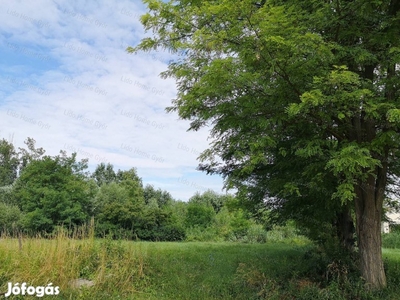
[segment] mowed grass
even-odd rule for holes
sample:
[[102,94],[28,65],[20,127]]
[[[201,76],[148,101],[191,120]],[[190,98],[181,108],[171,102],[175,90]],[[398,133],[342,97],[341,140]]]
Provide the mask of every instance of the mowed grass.
[[[21,250],[17,239],[0,239],[0,292],[7,291],[7,282],[25,282],[34,286],[45,286],[51,282],[55,286],[60,286],[60,295],[43,297],[49,299],[275,299],[347,299],[338,291],[331,293],[331,288],[320,286],[307,277],[313,267],[311,262],[304,257],[312,248],[311,244],[297,243],[277,243],[255,244],[193,242],[172,243],[162,242],[155,243],[143,242],[100,240],[91,238],[81,240],[70,239],[61,235],[54,240],[38,239],[23,239]],[[384,250],[390,287],[388,291],[370,299],[399,299],[394,297],[399,295],[400,250]],[[71,288],[71,280],[82,278],[95,281],[95,286],[79,289]],[[7,299],[38,299],[32,296],[15,296]]]

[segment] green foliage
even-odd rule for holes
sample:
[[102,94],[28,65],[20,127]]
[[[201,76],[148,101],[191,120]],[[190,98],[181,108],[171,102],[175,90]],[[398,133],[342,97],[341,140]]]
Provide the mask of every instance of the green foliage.
[[126,189],[128,193],[128,196],[134,201],[138,203],[142,203],[144,202],[143,195],[143,187],[142,180],[138,175],[135,168],[128,169],[130,170],[124,171],[118,170],[117,175],[117,180],[118,184]]
[[[400,174],[398,162],[400,143],[399,109],[400,83],[397,67],[400,63],[398,31],[399,4],[395,1],[263,1],[259,3],[250,0],[190,1],[174,1],[148,0],[148,11],[141,19],[144,28],[154,34],[127,52],[150,51],[161,48],[176,53],[184,50],[186,55],[171,62],[162,76],[176,78],[178,94],[167,111],[177,112],[180,118],[190,121],[190,131],[211,125],[210,147],[201,154],[199,170],[225,177],[227,187],[237,189],[241,198],[254,205],[267,202],[282,220],[293,219],[303,227],[312,226],[311,231],[319,227],[323,230],[334,224],[337,228],[328,231],[341,236],[338,216],[344,213],[355,215],[358,225],[378,233],[384,194],[387,190],[387,179],[393,183]],[[383,287],[385,280],[382,272],[379,279],[372,286]],[[363,188],[366,184],[379,192],[366,194]],[[378,278],[364,269],[363,277]],[[381,256],[371,261],[381,265]],[[366,236],[358,236],[362,248],[365,243],[361,242]],[[378,249],[361,249],[375,253]]]
[[97,222],[96,229],[97,234],[101,236],[108,235],[117,235],[114,237],[120,237],[122,232],[126,235],[125,238],[132,238],[134,235],[133,229],[138,220],[144,204],[143,199],[130,197],[133,194],[138,194],[128,190],[133,187],[127,184],[123,185],[120,185],[115,182],[110,182],[112,183],[102,185],[94,200],[94,208],[95,206],[94,214],[96,222]]
[[[3,238],[0,244],[0,291],[7,291],[7,282],[51,282],[61,288],[59,299],[233,299],[308,299],[344,299],[389,300],[398,298],[400,278],[400,254],[398,250],[383,249],[389,284],[387,289],[377,292],[370,292],[365,288],[365,284],[351,268],[344,257],[334,260],[329,259],[326,254],[310,244],[296,245],[287,240],[280,243],[251,244],[198,242],[174,243],[157,243],[121,241],[87,238],[83,239],[69,238],[60,230],[54,239],[23,238],[21,250],[17,239]],[[71,282],[79,278],[93,280],[95,284],[88,288],[76,289],[71,286]]]
[[140,227],[137,228],[136,233],[137,237],[142,240],[161,241],[179,241],[184,239],[186,235],[185,231],[183,227],[177,224],[173,223],[173,221],[170,214],[157,207],[147,207],[141,217],[140,223]]
[[90,210],[89,199],[86,187],[86,183],[79,171],[81,166],[75,160],[75,153],[70,158],[63,156],[50,157],[46,156],[39,160],[33,160],[25,167],[17,181],[15,188],[15,196],[19,206],[24,215],[23,219],[24,229],[36,232],[51,232],[58,225],[72,226],[82,224],[88,220]]
[[[241,208],[236,207],[235,205],[223,206],[219,209],[219,212],[215,214],[212,209],[211,205],[197,202],[196,198],[191,198],[191,201],[187,205],[187,211],[184,225],[186,226],[186,241],[230,241],[248,243],[263,243],[267,241],[267,232],[262,224],[257,224],[255,220],[251,218],[249,213]],[[237,202],[233,198],[228,202],[232,204]]]
[[390,232],[393,233],[399,233],[400,231],[400,224],[390,224]]
[[188,200],[190,202],[207,205],[211,205],[216,213],[218,213],[225,204],[225,202],[231,197],[228,195],[220,195],[215,192],[211,190],[207,190],[201,194],[198,192]]
[[103,183],[94,199],[94,214],[96,222],[95,229],[97,236],[109,236],[115,238],[134,239],[156,241],[179,241],[184,239],[186,235],[182,223],[178,221],[171,206],[172,200],[169,194],[160,190],[156,191],[153,187],[149,186],[143,190],[140,178],[136,174],[136,170],[132,169],[127,172],[118,171],[119,182]]
[[5,203],[0,202],[0,212],[1,210],[0,219],[0,232],[5,234],[9,234],[13,235],[21,229],[21,220],[23,217],[22,213],[18,207],[14,205],[9,205]]
[[244,238],[244,242],[251,243],[263,243],[267,242],[268,238],[268,236],[267,232],[262,225],[258,224],[252,224],[247,230],[246,235]]
[[146,205],[147,204],[151,204],[149,203],[155,202],[158,207],[162,208],[170,204],[173,200],[173,199],[169,192],[158,189],[157,190],[151,185],[146,185],[143,192]]
[[[33,285],[37,282],[52,283],[60,288],[60,294],[55,298],[62,299],[128,299],[136,294],[136,290],[145,288],[146,278],[144,272],[143,253],[129,245],[107,240],[99,241],[91,239],[80,240],[67,238],[60,233],[54,240],[34,239],[24,239],[22,248],[18,249],[18,241],[14,239],[14,244],[10,238],[5,246],[0,247],[0,287],[2,292],[7,290],[7,281],[16,280],[20,282],[29,282]],[[79,279],[92,280],[95,284],[91,287],[76,288],[72,284]],[[18,296],[9,298],[14,299],[21,298]]]
[[382,236],[382,247],[387,248],[396,249],[400,249],[400,233],[399,231],[395,231],[390,233],[384,234]]
[[23,169],[31,162],[37,160],[38,160],[44,155],[45,151],[43,148],[36,148],[36,141],[32,138],[28,137],[24,142],[28,149],[23,148],[19,148],[20,152],[19,151],[20,164],[20,168],[19,173],[22,173]]
[[107,165],[103,163],[101,163],[96,167],[95,171],[91,174],[91,178],[93,178],[99,187],[103,185],[103,184],[110,183],[114,181],[116,181],[117,176],[113,169],[112,165],[108,163]]
[[233,213],[233,215],[230,221],[230,225],[232,229],[232,232],[236,238],[240,238],[246,236],[251,225],[251,221],[249,219],[245,214],[243,210],[239,209]]
[[166,213],[170,214],[171,222],[179,226],[180,227],[185,227],[185,222],[187,211],[187,204],[186,202],[178,201],[174,201],[170,203],[170,204],[163,208],[163,209]]
[[0,203],[10,204],[15,205],[17,204],[16,201],[14,193],[14,190],[15,186],[13,185],[7,185],[9,186],[4,186],[0,187]]
[[196,227],[205,228],[211,225],[215,217],[215,212],[212,206],[210,205],[205,204],[201,204],[194,202],[189,202],[187,209],[187,213],[185,221],[186,226],[189,227]]
[[[221,195],[209,190],[201,194],[197,192],[188,203],[175,201],[169,193],[150,185],[144,187],[134,167],[127,171],[119,170],[115,172],[111,164],[99,164],[91,175],[87,170],[87,160],[76,161],[76,153],[68,156],[65,151],[60,151],[60,155],[54,157],[43,156],[44,150],[36,148],[34,139],[29,138],[25,143],[29,150],[21,149],[21,174],[15,183],[0,187],[0,200],[4,213],[0,221],[0,227],[3,233],[14,234],[21,229],[33,235],[45,233],[45,236],[50,238],[60,231],[74,235],[79,225],[88,224],[89,218],[93,217],[95,235],[99,237],[107,237],[115,239],[130,239],[156,241],[204,240],[211,241],[233,240],[243,242],[265,242],[266,232],[250,218],[251,215],[237,198],[230,195]],[[13,146],[3,141],[4,146],[11,151]]]
[[186,235],[186,239],[184,239],[188,242],[221,242],[225,240],[224,237],[220,236],[220,235],[216,228],[211,226],[211,227],[204,228],[196,226],[194,227],[190,227],[185,229]]
[[14,147],[12,143],[9,142],[4,139],[0,140],[0,186],[7,186],[12,184],[16,178],[19,164],[19,159]]

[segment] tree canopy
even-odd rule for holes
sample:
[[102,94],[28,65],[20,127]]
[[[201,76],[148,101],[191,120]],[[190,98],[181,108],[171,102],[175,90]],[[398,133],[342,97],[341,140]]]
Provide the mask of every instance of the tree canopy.
[[57,226],[65,225],[67,226],[80,225],[87,221],[89,216],[90,210],[89,195],[84,178],[78,172],[81,168],[80,163],[75,161],[76,153],[69,157],[62,153],[60,156],[52,157],[46,156],[39,160],[35,160],[26,165],[16,183],[15,192],[15,196],[21,209],[25,214],[23,220],[26,228],[33,231],[51,232]]
[[177,1],[145,0],[149,11],[140,18],[144,28],[153,32],[153,37],[144,38],[138,46],[127,48],[128,52],[146,51],[161,48],[186,54],[172,62],[162,76],[176,78],[178,94],[167,111],[176,111],[182,119],[191,120],[189,129],[196,130],[211,125],[212,144],[200,156],[200,169],[212,173],[223,174],[228,187],[234,187],[248,198],[268,203],[274,208],[284,210],[303,223],[307,218],[322,223],[320,214],[326,212],[328,221],[336,224],[340,239],[349,240],[354,221],[357,234],[361,274],[372,288],[386,287],[386,282],[381,252],[381,224],[382,208],[389,183],[395,181],[399,173],[398,162],[400,139],[399,61],[400,57],[400,2],[396,0],[370,1],[314,1],[276,0],[256,2],[251,0]]

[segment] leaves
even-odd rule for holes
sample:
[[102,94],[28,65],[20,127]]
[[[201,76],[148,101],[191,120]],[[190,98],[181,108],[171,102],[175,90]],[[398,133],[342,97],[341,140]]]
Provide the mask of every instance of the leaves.
[[327,164],[327,169],[332,169],[335,175],[342,173],[347,177],[355,177],[363,175],[366,172],[370,172],[374,170],[377,166],[381,166],[380,161],[371,157],[369,150],[365,148],[361,148],[355,144],[351,144],[341,149],[341,151],[334,154],[331,160]]
[[22,211],[25,215],[23,221],[25,228],[30,230],[50,232],[58,225],[80,225],[87,221],[90,211],[89,196],[84,178],[75,171],[80,171],[80,168],[76,169],[75,157],[73,154],[70,158],[63,156],[58,156],[54,157],[46,156],[39,160],[33,160],[26,166],[17,180],[15,188],[15,196]]
[[352,204],[356,196],[354,190],[367,179],[378,181],[392,175],[392,182],[396,181],[400,173],[397,161],[400,147],[400,77],[398,73],[400,43],[397,20],[386,1],[269,1],[258,7],[251,1],[218,0],[214,1],[160,1],[156,10],[150,9],[151,17],[142,18],[146,29],[153,31],[152,44],[145,39],[136,47],[136,51],[163,47],[171,51],[184,50],[189,54],[179,61],[171,63],[163,76],[176,79],[178,93],[168,112],[177,112],[180,118],[190,121],[190,131],[206,127],[210,128],[210,147],[203,152],[199,169],[211,174],[223,175],[227,187],[236,188],[243,202],[267,205],[285,218],[291,218],[307,227],[318,228],[332,228],[338,214],[343,213],[343,204]]
[[392,123],[400,124],[400,109],[389,109],[387,113],[387,120]]

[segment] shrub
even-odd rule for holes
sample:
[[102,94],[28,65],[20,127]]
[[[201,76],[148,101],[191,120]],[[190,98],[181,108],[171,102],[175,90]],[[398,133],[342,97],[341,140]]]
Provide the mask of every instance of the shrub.
[[161,230],[163,239],[161,240],[166,241],[181,241],[185,239],[186,237],[185,229],[180,226],[173,224],[169,225],[163,226]]
[[280,225],[273,226],[272,230],[268,231],[267,236],[268,241],[275,242],[291,242],[299,240],[299,241],[304,240],[306,242],[307,238],[300,235],[299,234],[293,223],[289,222],[284,226],[280,226]]
[[263,226],[259,224],[252,224],[248,229],[245,241],[249,243],[265,243],[267,240],[267,233]]
[[400,233],[399,231],[395,231],[387,234],[383,234],[382,237],[382,246],[385,248],[400,248]]
[[238,209],[238,210],[234,212],[231,218],[230,225],[231,226],[233,235],[237,238],[240,239],[244,238],[246,236],[249,229],[251,225],[251,221],[249,219],[245,214],[242,209]]
[[0,202],[0,212],[1,210],[0,219],[0,230],[3,234],[12,235],[21,228],[21,222],[22,214],[20,210],[17,206],[12,205],[8,205]]
[[218,232],[215,227],[201,228],[203,227],[193,226],[195,227],[188,228],[186,231],[186,241],[203,241],[201,242],[210,241],[223,241],[223,238],[219,236]]
[[186,220],[185,218],[185,223],[187,227],[194,227],[196,226],[205,228],[206,227],[210,225],[213,221],[215,217],[215,212],[212,206],[210,205],[203,204],[199,204],[194,202],[192,202],[188,204],[187,211]]

